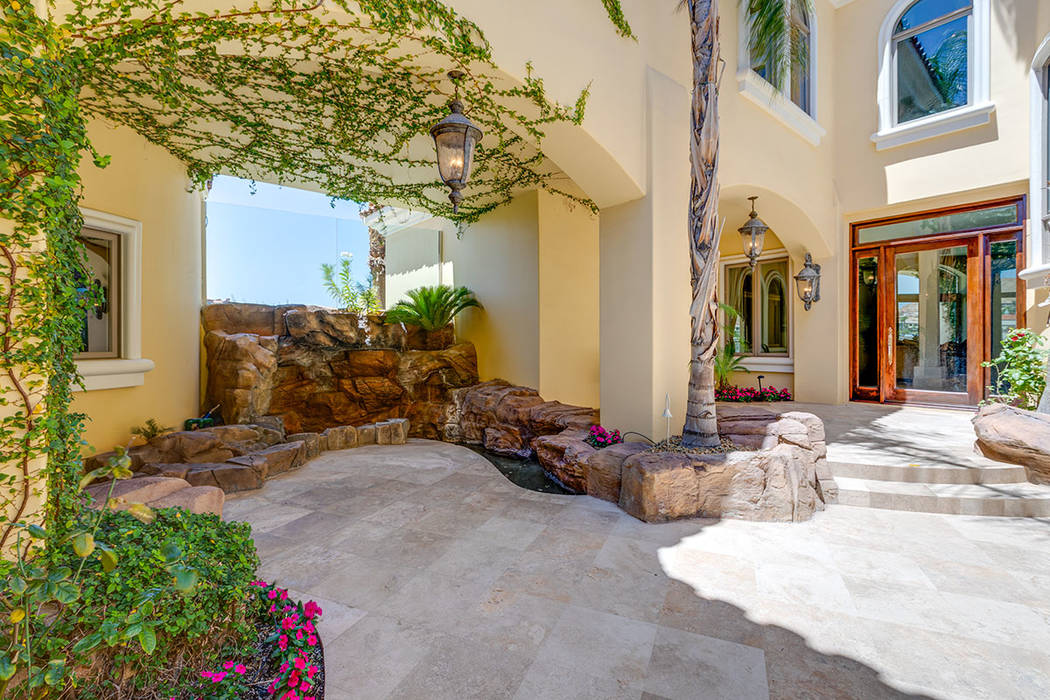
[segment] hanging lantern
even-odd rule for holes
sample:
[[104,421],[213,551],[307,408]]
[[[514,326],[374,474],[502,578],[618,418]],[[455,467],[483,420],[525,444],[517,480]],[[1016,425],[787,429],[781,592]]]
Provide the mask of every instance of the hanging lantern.
[[[458,207],[463,199],[462,190],[468,181],[476,144],[481,140],[483,133],[463,114],[464,106],[457,96],[450,104],[450,114],[434,125],[430,130],[435,143],[439,173],[442,181],[450,188],[449,198],[453,206],[453,213],[458,213]],[[448,76],[455,84],[465,75],[458,71],[451,71]]]
[[755,267],[764,245],[764,236],[769,227],[757,216],[755,208],[756,195],[749,198],[752,207],[748,221],[737,230],[741,234],[744,252],[748,259],[751,267]]
[[820,289],[821,265],[813,263],[811,253],[806,253],[804,265],[802,269],[794,278],[796,282],[798,295],[803,302],[805,310],[810,310],[812,303],[816,302],[820,300]]

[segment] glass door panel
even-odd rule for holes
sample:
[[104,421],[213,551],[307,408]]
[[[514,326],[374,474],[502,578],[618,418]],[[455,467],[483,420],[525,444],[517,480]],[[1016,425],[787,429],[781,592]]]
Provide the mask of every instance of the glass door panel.
[[895,284],[892,313],[893,325],[888,343],[894,350],[892,361],[895,366],[893,392],[903,399],[911,391],[965,393],[968,389],[968,246],[961,245],[895,254]]
[[856,387],[877,391],[879,384],[879,326],[878,315],[879,269],[877,256],[857,257],[855,286],[856,312],[856,336],[855,341]]
[[[990,262],[988,286],[989,329],[989,358],[995,358],[1002,352],[1002,340],[1018,326],[1017,240],[994,241],[989,244]],[[990,386],[995,386],[997,381],[996,368],[992,367],[989,374]]]

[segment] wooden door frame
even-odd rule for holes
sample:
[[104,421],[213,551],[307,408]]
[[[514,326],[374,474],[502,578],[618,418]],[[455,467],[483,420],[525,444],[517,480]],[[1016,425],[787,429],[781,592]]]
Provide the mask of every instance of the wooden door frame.
[[[990,370],[981,366],[991,348],[990,328],[991,302],[988,291],[991,280],[990,243],[1011,240],[1016,242],[1016,271],[1024,268],[1027,203],[1024,194],[958,206],[941,208],[892,217],[850,223],[849,290],[849,371],[851,400],[887,403],[909,402],[949,405],[976,405],[984,395],[985,388],[990,382]],[[892,323],[896,335],[895,290],[895,257],[897,253],[948,247],[954,245],[967,245],[967,392],[962,393],[896,389],[896,342],[891,353],[886,347],[889,337],[886,330]],[[1015,224],[957,231],[923,237],[904,238],[861,244],[857,243],[858,229],[871,226],[925,219],[934,216],[991,208],[1016,203],[1019,218]],[[879,387],[859,387],[858,348],[858,258],[876,257],[878,267],[877,320]],[[1016,296],[1017,327],[1023,327],[1026,322],[1025,303],[1026,285],[1018,275]]]

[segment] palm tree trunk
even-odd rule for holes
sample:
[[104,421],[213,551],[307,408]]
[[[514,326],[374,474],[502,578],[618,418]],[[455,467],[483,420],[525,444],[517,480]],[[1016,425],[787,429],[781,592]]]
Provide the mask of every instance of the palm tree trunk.
[[720,236],[721,232],[717,225],[718,203],[717,173],[719,144],[718,110],[718,81],[720,76],[718,0],[685,0],[690,15],[693,58],[693,84],[690,148],[692,176],[689,215],[691,278],[692,289],[690,377],[682,444],[691,447],[712,447],[720,444],[716,421],[713,365],[717,336],[717,305],[715,297]]

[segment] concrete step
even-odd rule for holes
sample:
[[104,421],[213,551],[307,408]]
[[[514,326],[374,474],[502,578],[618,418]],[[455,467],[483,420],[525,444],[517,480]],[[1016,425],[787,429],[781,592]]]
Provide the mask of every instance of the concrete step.
[[987,465],[977,466],[926,465],[917,464],[907,465],[886,465],[857,463],[829,460],[828,464],[837,480],[841,477],[859,479],[915,483],[942,484],[1017,484],[1028,482],[1023,466],[991,462]]
[[912,483],[835,476],[839,489],[838,504],[906,511],[951,514],[1001,516],[1036,517],[1050,516],[1050,488],[1027,483],[995,484],[963,484]]

